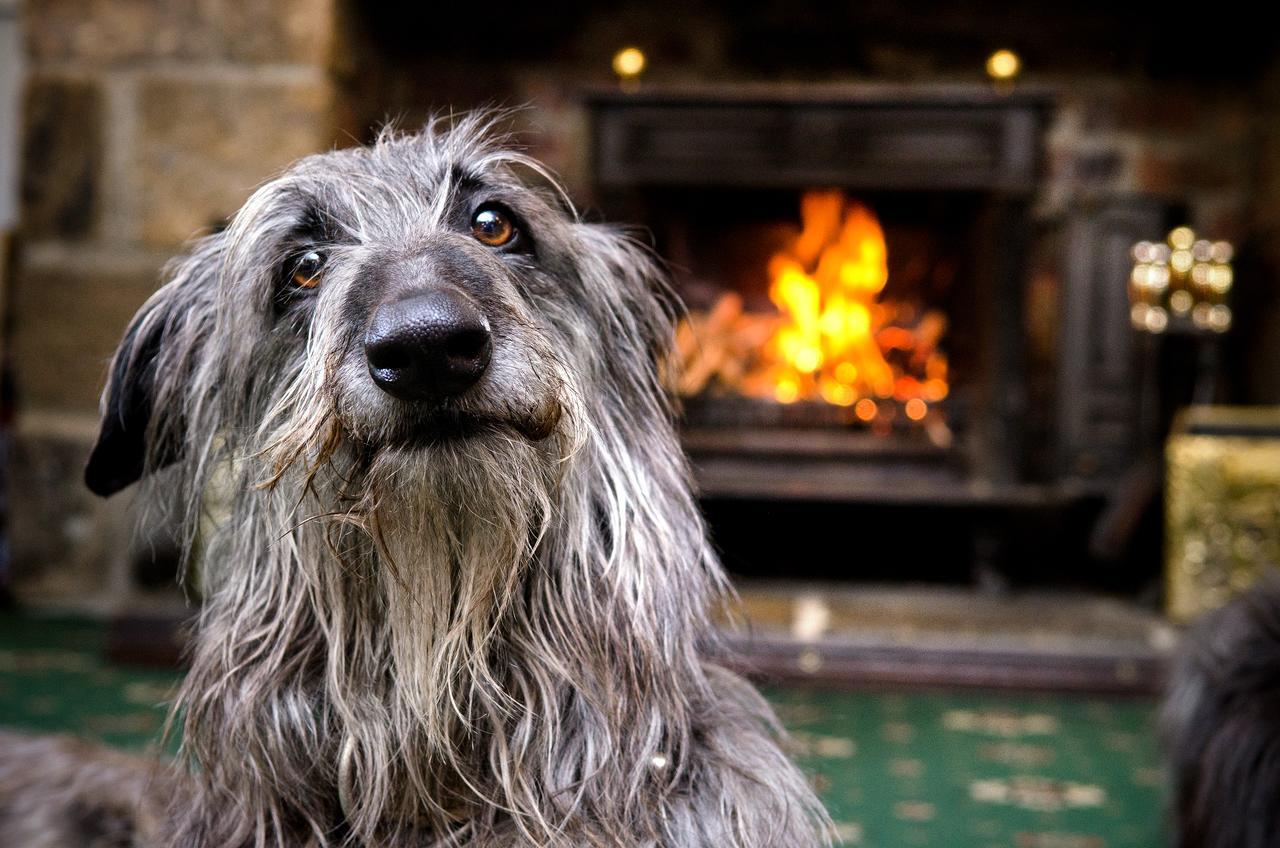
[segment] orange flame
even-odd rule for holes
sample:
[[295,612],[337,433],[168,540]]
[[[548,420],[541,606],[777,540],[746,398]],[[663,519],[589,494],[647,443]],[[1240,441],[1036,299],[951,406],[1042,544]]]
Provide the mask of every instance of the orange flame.
[[[893,311],[878,301],[888,279],[888,254],[883,231],[875,215],[862,204],[847,201],[840,191],[826,190],[806,193],[801,203],[802,232],[790,248],[774,255],[769,263],[770,297],[782,312],[782,323],[763,352],[773,377],[773,398],[783,403],[818,398],[847,407],[862,398],[877,397],[911,401],[912,419],[922,418],[926,400],[938,401],[945,396],[945,359],[933,348],[932,341],[920,339],[920,326],[913,329],[887,325]],[[908,356],[923,353],[921,378],[941,375],[941,385],[917,378],[890,364],[884,350],[902,348]]]
[[[773,255],[768,264],[769,296],[780,312],[777,316],[756,316],[742,311],[741,297],[727,292],[713,311],[682,330],[683,392],[697,392],[712,379],[743,394],[774,399],[779,402],[822,401],[852,408],[857,418],[870,423],[896,407],[878,401],[892,399],[913,422],[930,418],[931,406],[948,396],[947,359],[937,348],[947,326],[942,312],[919,310],[915,304],[881,299],[889,274],[887,246],[881,225],[869,208],[848,200],[838,189],[806,192],[801,201],[802,231],[787,248]],[[699,335],[706,344],[701,350],[692,339]]]

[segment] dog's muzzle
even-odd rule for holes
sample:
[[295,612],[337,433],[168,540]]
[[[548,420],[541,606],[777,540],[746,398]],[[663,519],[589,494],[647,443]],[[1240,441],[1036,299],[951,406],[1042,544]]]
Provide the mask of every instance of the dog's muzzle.
[[475,303],[455,287],[442,287],[382,304],[376,311],[364,338],[364,347],[370,373],[375,383],[388,394],[405,401],[434,401],[461,394],[477,382],[489,365],[492,349],[489,324]]

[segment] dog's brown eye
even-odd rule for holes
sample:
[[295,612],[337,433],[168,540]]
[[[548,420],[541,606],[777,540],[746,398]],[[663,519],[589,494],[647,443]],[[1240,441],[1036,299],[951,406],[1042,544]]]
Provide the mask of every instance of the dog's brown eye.
[[301,288],[313,288],[319,283],[324,264],[324,255],[317,250],[311,250],[302,254],[297,261],[292,276],[292,283]]
[[477,211],[472,220],[472,231],[474,236],[483,243],[492,247],[499,247],[510,243],[515,237],[517,231],[509,216],[499,209],[494,207],[484,207]]

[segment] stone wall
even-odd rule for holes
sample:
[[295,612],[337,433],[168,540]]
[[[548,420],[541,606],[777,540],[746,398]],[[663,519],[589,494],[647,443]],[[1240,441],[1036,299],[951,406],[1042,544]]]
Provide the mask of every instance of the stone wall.
[[97,403],[109,359],[133,312],[161,282],[161,266],[187,239],[223,222],[262,180],[300,155],[331,146],[335,140],[329,67],[333,32],[332,0],[57,0],[27,3],[23,8],[27,75],[23,98],[19,249],[10,313],[10,360],[16,382],[18,414],[12,463],[12,550],[18,589],[24,596],[110,607],[127,595],[135,560],[147,556],[147,537],[164,534],[152,527],[130,543],[127,493],[104,503],[87,494],[78,478],[96,431]]

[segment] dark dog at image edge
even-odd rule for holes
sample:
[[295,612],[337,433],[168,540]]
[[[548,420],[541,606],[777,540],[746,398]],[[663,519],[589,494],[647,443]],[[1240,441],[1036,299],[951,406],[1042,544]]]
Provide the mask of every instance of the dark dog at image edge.
[[1176,848],[1275,848],[1280,845],[1280,575],[1271,574],[1215,612],[1203,616],[1187,636],[1174,670],[1162,714],[1164,735],[1173,779]]
[[182,739],[177,761],[146,761],[65,740],[6,738],[0,745],[0,841],[7,846],[625,846],[805,848],[827,842],[830,824],[809,785],[777,746],[777,720],[755,689],[719,664],[708,610],[728,592],[694,499],[661,374],[674,321],[658,270],[648,253],[610,228],[583,223],[541,166],[495,139],[490,118],[474,115],[412,135],[385,134],[374,146],[308,157],[256,192],[225,231],[197,241],[134,319],[112,364],[100,435],[85,476],[91,489],[107,496],[142,478],[160,505],[175,510],[204,599],[173,715]]

